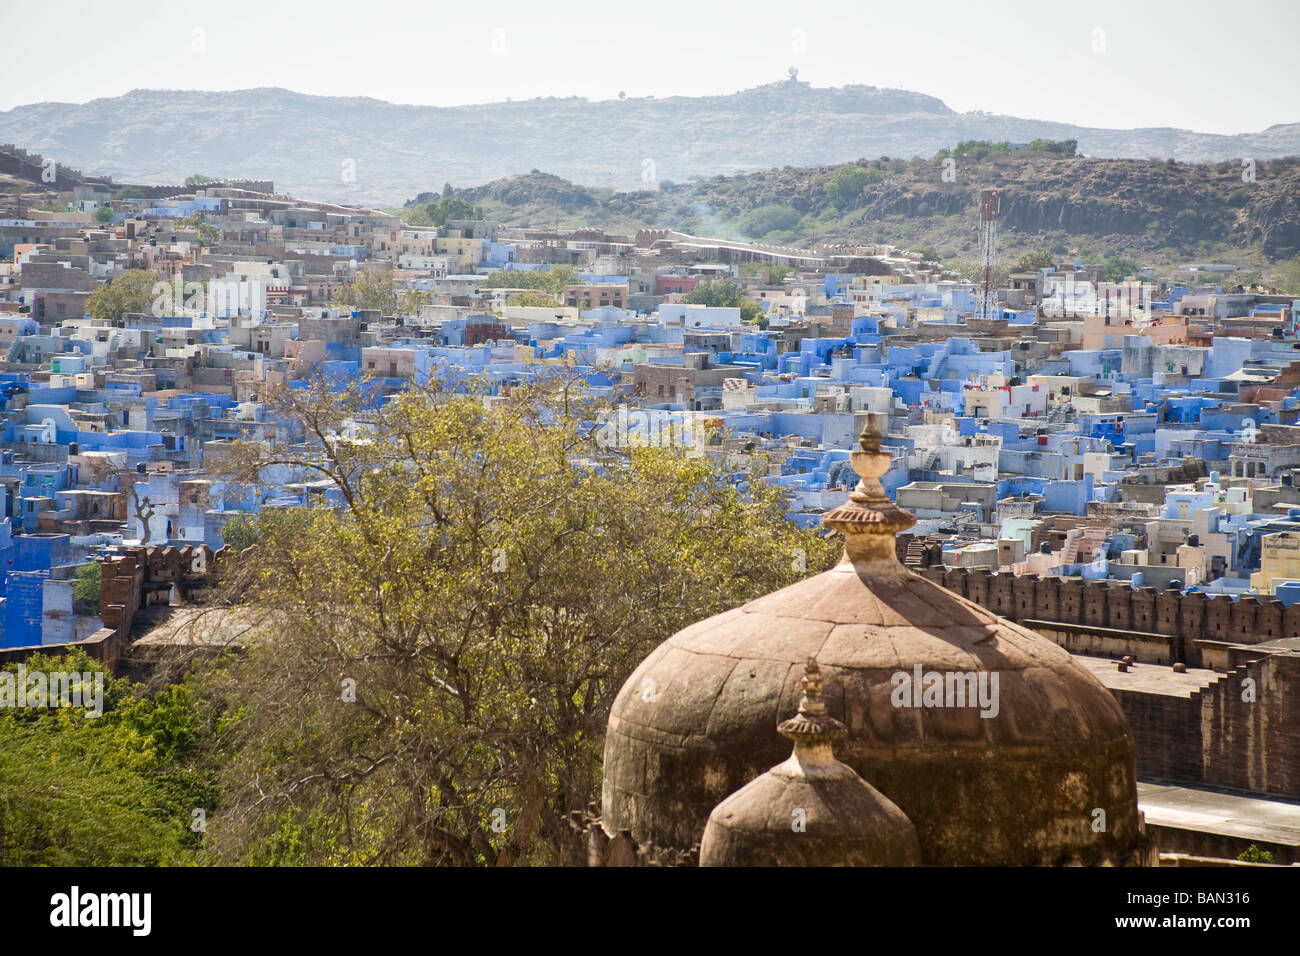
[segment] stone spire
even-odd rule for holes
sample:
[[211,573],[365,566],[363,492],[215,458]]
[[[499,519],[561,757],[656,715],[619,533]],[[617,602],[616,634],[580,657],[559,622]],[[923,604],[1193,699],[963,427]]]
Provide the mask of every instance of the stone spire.
[[802,681],[803,691],[797,714],[778,725],[778,733],[794,742],[794,756],[800,763],[833,761],[831,742],[848,734],[846,726],[828,714],[822,695],[822,676],[815,658],[809,656]]
[[860,481],[850,494],[848,501],[823,515],[823,524],[845,534],[845,556],[856,565],[863,563],[892,565],[902,570],[894,551],[894,535],[915,525],[915,517],[889,500],[880,480],[892,463],[891,453],[881,449],[881,435],[872,429],[870,421],[859,437],[860,448],[851,451],[850,462]]
[[900,808],[833,756],[831,741],[848,733],[845,725],[830,716],[821,697],[822,677],[815,659],[809,656],[802,681],[804,691],[797,715],[777,725],[780,733],[795,743],[792,756],[719,803],[710,814],[700,845],[701,866],[878,865],[918,865],[921,861],[918,838],[911,822]]

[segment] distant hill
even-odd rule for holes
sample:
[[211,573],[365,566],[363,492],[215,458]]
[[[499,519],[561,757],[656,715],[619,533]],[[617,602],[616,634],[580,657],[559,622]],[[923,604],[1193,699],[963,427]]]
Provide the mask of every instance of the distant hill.
[[1300,155],[1300,122],[1276,126],[1258,133],[1228,136],[1169,129],[1106,130],[982,113],[956,113],[932,96],[865,86],[821,89],[802,82],[784,81],[723,96],[591,100],[550,98],[449,108],[398,105],[374,99],[308,96],[273,87],[221,93],[146,89],[83,104],[38,103],[0,113],[0,141],[38,151],[91,174],[108,174],[127,181],[180,184],[187,175],[270,178],[282,189],[320,200],[392,205],[446,181],[463,188],[539,168],[589,186],[628,191],[646,184],[787,166],[815,166],[867,158],[928,156],[961,140],[1077,139],[1081,152],[1096,157],[1165,158],[1194,161]]
[[[505,178],[456,194],[508,224],[539,228],[592,226],[618,231],[654,225],[698,234],[779,243],[894,242],[914,248],[931,247],[947,260],[975,255],[977,193],[988,186],[1000,189],[1003,259],[1034,248],[1059,253],[1111,253],[1152,261],[1227,255],[1242,263],[1276,261],[1300,253],[1300,158],[1256,162],[1253,181],[1244,180],[1240,161],[1192,164],[1163,161],[1066,158],[1021,150],[976,161],[958,160],[956,182],[943,182],[941,159],[869,161],[858,164],[873,180],[850,202],[834,207],[824,188],[838,167],[782,168],[707,179],[629,193],[579,186],[560,177],[540,172]],[[435,196],[428,192],[410,201],[407,213],[415,212]]]

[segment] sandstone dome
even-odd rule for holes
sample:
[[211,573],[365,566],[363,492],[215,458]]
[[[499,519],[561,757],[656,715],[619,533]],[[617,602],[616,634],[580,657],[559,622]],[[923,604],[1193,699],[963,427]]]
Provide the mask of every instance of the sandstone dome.
[[911,866],[921,862],[915,829],[901,810],[847,766],[834,758],[831,742],[847,733],[843,724],[826,714],[820,669],[810,658],[802,681],[805,691],[796,716],[780,724],[779,732],[795,743],[791,757],[725,799],[710,814],[700,847],[700,866]]
[[[1136,798],[1134,746],[1126,718],[1112,695],[1062,648],[1034,632],[1002,618],[902,567],[894,553],[894,535],[915,521],[890,501],[877,480],[891,464],[876,435],[864,435],[851,460],[862,480],[846,504],[824,515],[825,524],[845,533],[845,555],[835,568],[683,629],[653,651],[628,679],[612,706],[606,741],[601,816],[606,833],[629,832],[638,843],[685,850],[699,843],[711,811],[719,802],[784,759],[789,750],[773,729],[798,706],[805,661],[814,657],[822,670],[827,711],[848,727],[835,755],[900,808],[914,826],[925,865],[1129,864],[1142,841]],[[953,696],[953,689],[989,690],[983,708]],[[948,691],[932,699],[933,674]]]

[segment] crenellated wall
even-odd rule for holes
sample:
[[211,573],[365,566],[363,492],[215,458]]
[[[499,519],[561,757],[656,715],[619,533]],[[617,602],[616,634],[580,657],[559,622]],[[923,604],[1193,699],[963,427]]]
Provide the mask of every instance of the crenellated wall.
[[915,572],[1004,617],[1061,635],[1064,646],[1083,653],[1110,653],[1098,650],[1109,639],[1122,639],[1136,646],[1123,652],[1149,664],[1181,662],[1193,667],[1226,667],[1227,651],[1215,645],[1256,644],[1281,638],[1300,637],[1300,603],[1287,608],[1275,599],[1253,596],[1237,598],[1132,587],[1126,582],[1021,576],[978,569],[950,569],[931,567]]
[[1255,597],[1229,598],[1131,587],[1127,583],[1018,576],[985,571],[933,567],[916,571],[971,601],[1043,634],[1073,653],[1102,657],[1132,656],[1140,667],[1178,663],[1219,672],[1207,685],[1189,693],[1110,687],[1128,718],[1135,742],[1140,778],[1185,781],[1267,794],[1300,797],[1300,654],[1252,649],[1263,642],[1300,636],[1300,604],[1287,608],[1275,600]]

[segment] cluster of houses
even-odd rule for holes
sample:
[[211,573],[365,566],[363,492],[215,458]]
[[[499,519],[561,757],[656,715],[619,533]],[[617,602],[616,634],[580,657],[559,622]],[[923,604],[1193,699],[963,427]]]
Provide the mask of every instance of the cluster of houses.
[[[814,527],[850,486],[849,449],[869,416],[888,423],[884,444],[895,457],[884,486],[919,522],[900,547],[909,564],[1129,582],[1132,586],[1300,598],[1300,348],[1291,299],[1239,290],[1217,273],[1145,274],[1108,286],[1097,267],[1074,261],[1012,276],[995,316],[979,315],[973,284],[931,262],[889,246],[807,250],[644,230],[633,235],[512,228],[476,219],[418,228],[380,211],[294,199],[256,181],[126,189],[70,175],[56,185],[67,211],[39,210],[20,193],[0,194],[0,605],[0,648],[63,643],[91,634],[100,622],[73,609],[77,566],[134,547],[223,546],[223,525],[240,514],[333,500],[334,490],[287,475],[273,494],[229,486],[215,475],[233,439],[299,441],[263,404],[268,386],[371,376],[392,390],[430,381],[485,383],[485,402],[558,365],[584,372],[587,388],[625,403],[612,440],[679,443],[737,469],[758,454],[787,495],[790,519]],[[132,269],[151,269],[160,280],[147,309],[94,319],[87,303],[95,290]],[[351,308],[338,299],[366,272],[384,276],[399,307]],[[758,309],[691,303],[693,291],[724,280]],[[542,300],[526,273],[571,266],[572,281]]]

